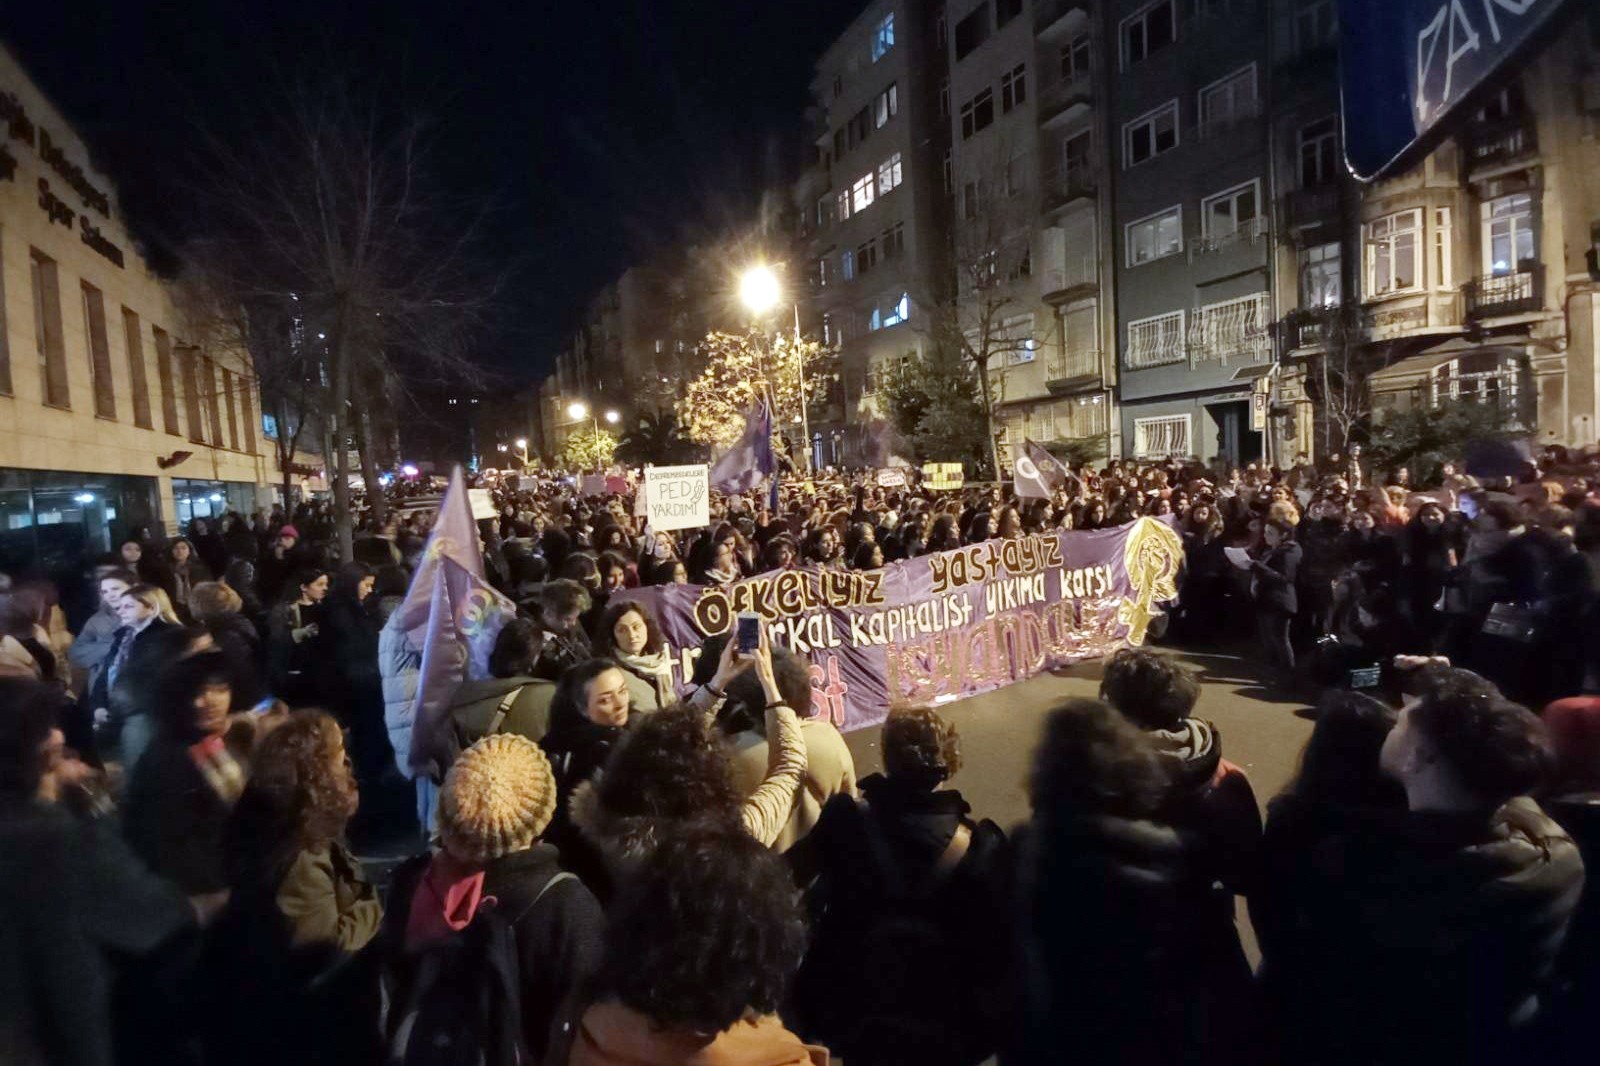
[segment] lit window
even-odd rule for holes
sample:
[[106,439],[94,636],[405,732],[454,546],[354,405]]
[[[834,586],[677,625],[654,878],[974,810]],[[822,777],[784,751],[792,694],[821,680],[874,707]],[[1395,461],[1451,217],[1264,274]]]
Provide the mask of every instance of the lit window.
[[1175,206],[1155,215],[1125,225],[1127,266],[1136,266],[1182,251],[1182,216],[1181,207]]
[[876,127],[880,128],[886,125],[888,121],[896,115],[898,110],[897,85],[892,82],[889,87],[877,96],[874,109],[874,123]]
[[852,280],[855,276],[855,266],[854,253],[847,249],[841,253],[841,275],[844,280]]
[[875,307],[870,311],[868,326],[870,330],[875,331],[882,328],[882,322],[881,311]]
[[1531,194],[1523,192],[1497,198],[1482,205],[1483,231],[1483,246],[1485,250],[1485,274],[1504,275],[1528,269],[1536,259],[1536,234],[1534,229]]
[[884,327],[894,326],[908,320],[910,311],[909,298],[908,294],[903,294],[883,317],[882,322]]
[[1438,288],[1447,289],[1452,288],[1452,232],[1450,207],[1435,208],[1434,217],[1435,284]]
[[869,173],[856,180],[851,190],[851,204],[853,213],[858,213],[872,204],[875,198],[874,180],[873,175]]
[[828,259],[824,257],[818,261],[818,276],[820,286],[825,287],[829,284],[829,274]]
[[1420,288],[1421,258],[1421,210],[1412,209],[1378,219],[1365,226],[1366,295],[1371,296]]
[[838,219],[842,221],[849,218],[851,214],[851,202],[849,190],[845,190],[838,193],[836,197],[836,210]]
[[1170,101],[1155,110],[1129,123],[1124,126],[1124,168],[1137,165],[1178,146],[1177,112],[1177,101]]
[[891,12],[877,25],[872,41],[871,52],[872,60],[875,62],[882,58],[892,49],[895,43],[894,30],[894,16]]
[[882,196],[900,185],[902,181],[902,160],[901,153],[896,152],[881,164],[878,170],[877,194]]
[[1125,68],[1172,44],[1178,34],[1173,0],[1159,0],[1134,15],[1122,21],[1120,29],[1122,64]]
[[1341,277],[1342,259],[1341,246],[1337,241],[1302,249],[1299,254],[1300,304],[1302,309],[1336,307],[1342,301],[1342,281]]

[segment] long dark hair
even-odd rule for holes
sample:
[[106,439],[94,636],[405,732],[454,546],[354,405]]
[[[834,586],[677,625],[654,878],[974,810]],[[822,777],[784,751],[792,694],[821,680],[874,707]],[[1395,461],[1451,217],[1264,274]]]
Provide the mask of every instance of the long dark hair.
[[371,567],[364,563],[352,561],[342,564],[333,580],[328,598],[333,602],[356,608],[360,608],[359,587],[361,582],[370,577],[374,577],[375,573]]
[[1396,712],[1380,701],[1357,692],[1335,692],[1324,698],[1319,708],[1317,721],[1302,753],[1297,774],[1285,791],[1295,797],[1321,804],[1360,807],[1392,807],[1404,804],[1404,792],[1379,769],[1379,754],[1386,738],[1396,723]]
[[565,670],[558,682],[550,704],[550,725],[546,739],[551,742],[571,745],[613,738],[621,733],[621,728],[597,724],[587,717],[587,690],[596,678],[606,671],[620,669],[611,659],[596,658],[574,665]]

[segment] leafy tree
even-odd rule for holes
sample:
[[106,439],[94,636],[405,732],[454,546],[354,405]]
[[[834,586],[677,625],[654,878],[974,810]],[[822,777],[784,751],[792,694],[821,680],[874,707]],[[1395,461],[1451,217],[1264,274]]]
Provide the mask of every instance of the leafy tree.
[[924,359],[911,359],[887,375],[878,395],[892,424],[913,450],[919,462],[962,462],[977,479],[991,476],[993,456],[987,421],[973,367],[963,354],[951,349],[934,347]]
[[1409,411],[1381,412],[1376,419],[1366,451],[1375,469],[1409,468],[1415,483],[1428,484],[1435,478],[1444,462],[1460,460],[1469,444],[1482,441],[1519,439],[1527,436],[1527,431],[1517,425],[1516,414],[1492,403],[1461,401],[1433,407],[1421,403]]
[[774,429],[800,420],[801,368],[805,369],[807,397],[813,397],[824,384],[824,369],[829,355],[816,341],[802,341],[797,345],[793,337],[780,333],[773,337],[753,329],[743,334],[712,332],[699,345],[698,353],[705,365],[674,407],[681,431],[692,441],[714,447],[726,447],[736,442],[745,427],[745,415],[758,399],[771,399]]
[[618,447],[617,437],[605,430],[590,428],[573,433],[567,440],[560,456],[561,465],[571,470],[600,470],[612,463]]
[[703,449],[685,437],[681,431],[675,413],[670,412],[648,412],[640,416],[636,425],[622,435],[616,454],[621,460],[634,465],[649,463],[666,465],[695,462],[703,455]]
[[1044,445],[1051,454],[1059,458],[1075,471],[1081,466],[1091,465],[1107,457],[1109,453],[1109,432],[1093,436],[1048,442]]

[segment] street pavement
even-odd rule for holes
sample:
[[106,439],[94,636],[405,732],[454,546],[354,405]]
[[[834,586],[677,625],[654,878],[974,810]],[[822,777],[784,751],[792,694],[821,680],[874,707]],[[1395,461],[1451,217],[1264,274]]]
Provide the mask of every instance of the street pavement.
[[[960,734],[963,768],[953,781],[972,806],[974,817],[991,819],[1008,831],[1028,819],[1027,783],[1034,749],[1048,711],[1065,697],[1097,697],[1101,671],[1099,661],[1077,665],[940,707],[940,713],[953,723]],[[1202,677],[1202,693],[1195,714],[1211,722],[1221,734],[1223,756],[1246,771],[1262,808],[1292,777],[1312,725],[1305,701],[1268,688],[1254,646],[1245,646],[1205,651],[1159,649],[1182,660]],[[878,729],[865,729],[845,735],[860,777],[882,769]],[[1236,911],[1241,937],[1252,966],[1260,961],[1242,899]]]

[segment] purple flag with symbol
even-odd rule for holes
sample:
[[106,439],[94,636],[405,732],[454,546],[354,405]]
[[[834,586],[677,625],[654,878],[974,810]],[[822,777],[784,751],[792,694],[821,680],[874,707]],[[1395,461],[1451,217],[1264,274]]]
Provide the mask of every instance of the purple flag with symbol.
[[772,431],[770,409],[763,403],[759,403],[748,413],[746,429],[739,441],[715,462],[710,471],[710,487],[726,494],[744,493],[751,490],[775,473],[776,463],[771,444]]
[[409,645],[420,650],[421,657],[414,709],[409,766],[421,771],[443,755],[444,717],[457,687],[468,678],[488,677],[488,656],[503,624],[515,616],[516,605],[488,583],[483,570],[481,546],[460,466],[456,466],[422,557],[403,603],[396,609],[398,626],[406,631]]

